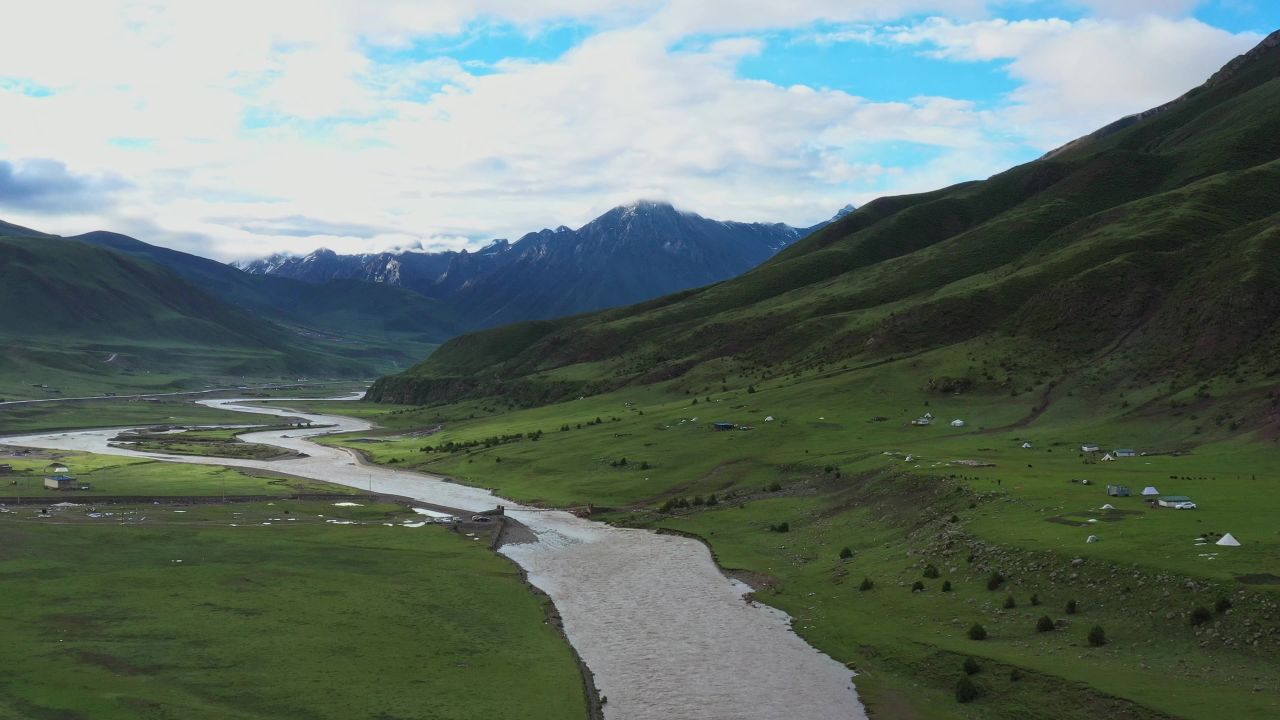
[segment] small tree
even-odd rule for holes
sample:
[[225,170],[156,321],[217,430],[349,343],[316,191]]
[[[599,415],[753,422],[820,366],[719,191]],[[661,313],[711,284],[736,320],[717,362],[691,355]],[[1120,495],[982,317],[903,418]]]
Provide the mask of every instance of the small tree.
[[1047,616],[1041,616],[1037,622],[1036,626],[1037,632],[1047,632],[1055,630],[1055,625],[1052,619]]
[[714,494],[710,494],[706,500],[706,505],[711,506],[718,505],[719,501],[717,495],[713,493]]
[[979,623],[975,623],[968,629],[968,636],[970,640],[981,641],[986,639],[988,635],[984,627]]
[[1189,621],[1192,626],[1199,626],[1209,621],[1213,615],[1206,607],[1197,607],[1190,612]]
[[874,583],[868,578],[864,578],[859,587],[859,591],[869,591],[874,587]]
[[1011,609],[1016,608],[1016,601],[1013,595],[1009,593],[1006,597],[1003,604],[1003,609]]
[[1100,625],[1095,625],[1090,631],[1087,638],[1089,646],[1096,647],[1100,647],[1107,644],[1107,640],[1104,629]]
[[918,580],[913,583],[911,590],[913,592],[921,592],[925,590],[925,587],[922,581]]
[[939,572],[937,566],[930,564],[923,569],[923,577],[930,579],[935,579],[939,577]]
[[993,591],[997,589],[1005,582],[1005,578],[1000,572],[992,572],[987,581],[987,589]]
[[1032,606],[1039,606],[1041,603],[1040,598],[1039,600],[1038,595],[1033,593],[1031,596],[1029,601]]
[[845,560],[849,559],[853,557],[853,552],[850,547],[846,546],[840,550],[839,555],[840,559]]
[[969,703],[977,699],[979,692],[977,687],[968,676],[959,678],[956,687],[955,694],[957,702],[964,704]]
[[1219,597],[1215,603],[1215,610],[1219,613],[1224,613],[1232,607],[1232,603],[1230,599],[1226,597]]
[[981,671],[981,667],[973,657],[967,657],[962,665],[964,672],[968,675],[974,675]]
[[1072,599],[1066,603],[1064,610],[1065,609],[1066,614],[1071,615],[1076,614],[1078,608],[1076,600]]
[[942,583],[941,589],[942,592],[952,592],[952,585],[951,581],[947,580]]

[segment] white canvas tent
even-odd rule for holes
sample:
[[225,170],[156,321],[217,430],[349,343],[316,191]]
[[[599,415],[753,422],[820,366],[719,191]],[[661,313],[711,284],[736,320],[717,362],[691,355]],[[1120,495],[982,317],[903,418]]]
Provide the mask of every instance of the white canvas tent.
[[1028,449],[1032,448],[1032,444],[1029,442],[1025,442],[1020,446],[1024,449]]
[[1095,535],[1088,535],[1086,542],[1089,543],[1094,543],[1099,541],[1099,537]]
[[1114,506],[1108,503],[1103,505],[1100,509],[1105,510],[1115,510]]
[[1101,461],[1109,462],[1116,461],[1113,455],[1107,452],[1101,459]]
[[1144,496],[1155,496],[1160,494],[1158,490],[1153,486],[1148,486],[1140,493]]
[[1230,533],[1227,533],[1220,538],[1216,543],[1216,545],[1223,546],[1230,546],[1237,547],[1242,544]]

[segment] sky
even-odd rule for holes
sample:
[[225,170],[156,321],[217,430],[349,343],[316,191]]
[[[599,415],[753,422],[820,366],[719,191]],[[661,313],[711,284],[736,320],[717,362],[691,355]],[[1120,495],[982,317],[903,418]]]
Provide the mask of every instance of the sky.
[[1185,92],[1280,26],[1278,0],[858,0],[223,0],[219,2],[123,0],[0,0],[6,31],[0,46],[0,219],[64,235],[105,228],[158,244],[227,261],[326,247],[342,252],[472,248],[546,227],[579,226],[614,206],[651,198],[716,219],[814,224],[847,204],[983,178],[1028,160],[1124,115],[1156,106]]

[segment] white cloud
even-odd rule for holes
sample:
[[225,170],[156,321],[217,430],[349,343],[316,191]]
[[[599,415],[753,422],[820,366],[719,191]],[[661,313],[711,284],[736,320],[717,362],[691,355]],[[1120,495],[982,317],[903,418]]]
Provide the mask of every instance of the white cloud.
[[1040,145],[1061,143],[1120,117],[1162,104],[1199,84],[1231,58],[1255,45],[1262,38],[1252,33],[1233,34],[1192,19],[1177,20],[1148,16],[1131,20],[1083,20],[1072,22],[1057,19],[1016,21],[997,20],[963,23],[937,19],[892,34],[895,41],[932,47],[936,56],[965,61],[1008,61],[1007,72],[1021,83],[1009,98],[1012,105],[1003,112],[1010,133],[1024,134]]
[[[6,219],[66,234],[101,226],[224,258],[327,246],[342,251],[372,251],[393,245],[456,246],[560,224],[578,225],[611,206],[641,197],[667,198],[711,217],[809,223],[851,200],[866,201],[884,188],[912,192],[993,173],[1019,158],[1019,142],[1049,147],[1126,112],[1154,105],[1190,87],[1251,41],[1189,20],[1136,19],[1010,23],[987,19],[983,0],[825,0],[712,2],[688,0],[442,0],[431,2],[316,0],[185,2],[125,1],[17,3],[0,0],[0,14],[13,20],[0,47],[0,160],[58,158],[73,177],[127,177],[131,186],[113,188],[112,203],[76,215],[38,216],[8,209]],[[737,66],[765,49],[760,30],[809,27],[816,21],[851,23],[856,32],[832,33],[827,42],[868,40],[867,30],[920,11],[948,15],[877,39],[919,47],[955,61],[1000,60],[1021,84],[1007,108],[982,109],[966,98],[921,97],[905,102],[872,102],[846,93],[743,79]],[[389,60],[377,51],[500,18],[531,33],[566,20],[595,23],[594,33],[563,56],[550,61],[504,60],[479,69],[448,57]],[[933,161],[908,171],[873,157],[879,144],[901,142],[935,147]],[[676,40],[710,33],[695,49],[672,50]],[[73,52],[48,52],[54,37]]]

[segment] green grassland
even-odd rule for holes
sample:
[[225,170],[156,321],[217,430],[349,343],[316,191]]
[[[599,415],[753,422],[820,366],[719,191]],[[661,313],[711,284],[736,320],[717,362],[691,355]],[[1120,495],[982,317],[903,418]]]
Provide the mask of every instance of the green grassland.
[[263,418],[259,415],[224,411],[195,404],[190,399],[158,398],[153,400],[123,399],[111,399],[22,404],[0,406],[0,434],[24,434],[53,430],[104,427],[118,427],[166,424],[178,425],[201,424],[262,424]]
[[567,643],[546,620],[546,602],[526,590],[518,570],[484,543],[440,527],[385,527],[415,516],[392,504],[355,507],[277,500],[272,503],[194,506],[179,511],[169,506],[113,507],[114,516],[94,519],[76,510],[37,520],[30,509],[0,514],[0,615],[7,630],[0,661],[6,669],[0,688],[0,715],[7,717],[86,718],[477,718],[582,718],[587,712],[579,672]]
[[[1138,391],[1097,391],[1056,371],[1052,359],[1016,355],[1016,343],[966,343],[863,368],[828,367],[774,375],[745,364],[716,363],[673,380],[524,409],[507,398],[482,398],[435,407],[309,402],[307,408],[363,416],[382,428],[323,440],[358,448],[379,462],[443,474],[523,502],[562,506],[596,505],[597,517],[613,522],[693,533],[707,541],[723,566],[744,571],[756,582],[758,598],[790,612],[798,631],[817,646],[865,672],[861,687],[876,717],[1048,717],[1217,717],[1267,717],[1279,710],[1280,669],[1265,659],[1280,640],[1275,618],[1280,589],[1280,499],[1269,491],[1279,474],[1275,438],[1230,422],[1236,394],[1256,392],[1248,383],[1226,382],[1198,390],[1173,408],[1162,398],[1157,412]],[[1199,510],[1152,509],[1138,497],[1107,498],[1107,483],[1193,497]],[[989,668],[976,679],[984,694],[975,704],[957,705],[951,691],[969,654]],[[1105,463],[1079,451],[1086,441],[1147,454]],[[1196,629],[1187,619],[1195,607],[1213,608],[1220,596],[1236,607]],[[1195,544],[1201,534],[1229,532],[1242,540],[1239,549]],[[1070,624],[1047,634],[1034,630],[1041,614]],[[1111,642],[1091,649],[1084,637],[1096,623]],[[964,635],[974,621],[986,626],[990,639],[976,643]],[[986,591],[986,578],[997,569],[1009,579],[997,592]],[[713,420],[748,425],[752,430],[713,431]],[[704,504],[658,511],[674,497]],[[957,393],[951,380],[968,374],[978,381]],[[920,572],[930,562],[942,570],[940,579],[923,579]],[[927,411],[938,420],[925,428],[909,422]],[[1080,614],[1063,614],[1068,599],[1078,600]],[[1009,591],[1019,604],[1015,611],[1001,608]],[[874,591],[858,591],[863,576],[874,580]],[[917,578],[926,584],[925,593],[910,592]],[[787,534],[768,530],[786,521]],[[1028,607],[1034,592],[1043,606]]]
[[[348,494],[357,492],[346,487],[261,471],[218,467],[85,453],[43,453],[38,456],[0,456],[0,464],[12,464],[13,473],[0,475],[0,502],[8,498],[47,498],[51,501],[85,502],[95,497],[118,496],[162,497],[169,496],[236,496],[257,495],[286,497],[298,494]],[[43,480],[57,466],[66,466],[69,475],[90,486],[90,490],[52,490],[43,487]]]

